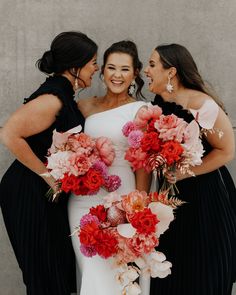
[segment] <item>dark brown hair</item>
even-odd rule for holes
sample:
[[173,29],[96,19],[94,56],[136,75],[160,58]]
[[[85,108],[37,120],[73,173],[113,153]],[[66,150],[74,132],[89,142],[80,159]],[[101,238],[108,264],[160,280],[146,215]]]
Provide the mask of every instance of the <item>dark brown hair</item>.
[[142,78],[141,77],[140,72],[142,68],[142,63],[139,59],[137,47],[135,43],[131,41],[127,40],[123,40],[112,44],[105,52],[103,58],[103,64],[101,68],[101,72],[103,75],[105,65],[107,61],[109,55],[113,53],[124,53],[130,55],[132,59],[134,71],[134,73],[136,76],[135,81],[137,85],[136,96],[138,98],[144,98],[144,97],[141,91],[144,84],[144,82]]
[[224,109],[223,103],[219,100],[215,94],[214,94],[212,88],[211,91],[203,80],[199,72],[196,64],[192,56],[188,50],[184,46],[177,44],[170,44],[168,45],[161,45],[156,47],[155,49],[158,53],[160,57],[160,60],[164,68],[167,69],[171,67],[175,67],[177,71],[177,76],[181,84],[185,87],[191,89],[198,90],[212,97],[221,108]]
[[51,43],[50,50],[46,51],[40,59],[36,63],[36,64],[40,71],[49,74],[60,74],[66,70],[69,70],[73,68],[81,68],[91,60],[96,53],[98,48],[95,42],[86,35],[80,32],[70,31],[66,32],[63,32],[56,36]]

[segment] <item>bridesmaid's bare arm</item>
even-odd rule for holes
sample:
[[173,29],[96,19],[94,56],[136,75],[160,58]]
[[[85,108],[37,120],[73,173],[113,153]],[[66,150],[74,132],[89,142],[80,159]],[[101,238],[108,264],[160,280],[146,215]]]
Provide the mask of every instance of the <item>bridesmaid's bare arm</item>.
[[136,189],[137,189],[141,191],[146,191],[148,193],[150,189],[152,176],[151,173],[147,173],[144,169],[140,169],[135,172],[136,185]]
[[[56,96],[52,95],[42,95],[24,105],[14,112],[7,121],[1,130],[1,141],[14,155],[20,162],[35,173],[40,174],[47,172],[47,170],[45,166],[42,162],[34,153],[28,144],[25,139],[30,136],[37,134],[47,129],[55,120],[55,118],[61,108],[62,105],[60,101]],[[49,185],[53,185],[52,184],[53,179],[44,178],[46,182],[50,182]]]

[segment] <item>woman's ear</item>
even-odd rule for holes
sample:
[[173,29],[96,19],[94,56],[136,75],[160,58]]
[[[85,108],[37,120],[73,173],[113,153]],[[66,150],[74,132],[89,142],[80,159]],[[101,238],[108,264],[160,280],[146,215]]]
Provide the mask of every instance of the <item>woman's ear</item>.
[[175,67],[171,67],[170,69],[169,67],[169,75],[168,73],[169,78],[172,78],[176,76],[177,72],[176,68]]

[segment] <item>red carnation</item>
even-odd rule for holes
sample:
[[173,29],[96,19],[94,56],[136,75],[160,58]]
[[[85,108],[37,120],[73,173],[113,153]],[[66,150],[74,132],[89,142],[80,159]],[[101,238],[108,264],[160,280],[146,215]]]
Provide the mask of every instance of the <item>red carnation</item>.
[[87,195],[89,191],[89,189],[85,186],[83,181],[84,177],[79,177],[78,180],[78,186],[71,191],[76,195]]
[[88,245],[88,246],[95,245],[97,241],[96,240],[95,236],[98,231],[99,231],[99,227],[97,223],[93,221],[89,223],[88,223],[84,226],[83,227],[80,232],[79,235],[80,240],[81,244]]
[[93,216],[98,216],[96,217],[100,220],[98,221],[105,222],[107,219],[107,213],[105,207],[102,205],[98,205],[98,206],[90,208],[90,214],[95,215]]
[[161,154],[166,160],[168,165],[170,165],[174,163],[180,159],[182,154],[184,151],[183,147],[180,144],[180,143],[173,141],[166,141],[162,146]]
[[111,232],[103,230],[101,230],[96,232],[95,236],[97,243],[95,244],[95,248],[97,252],[100,256],[104,258],[108,258],[117,253],[117,248],[118,242],[116,238]]
[[151,133],[145,133],[144,136],[141,141],[141,146],[142,150],[146,152],[151,151],[158,152],[160,150],[162,141],[158,138],[158,133],[154,132],[149,132]]
[[153,214],[149,208],[145,208],[143,211],[132,214],[129,218],[131,223],[133,227],[137,229],[137,232],[143,234],[147,234],[154,233],[155,231],[156,225],[159,221],[156,216],[157,215]]

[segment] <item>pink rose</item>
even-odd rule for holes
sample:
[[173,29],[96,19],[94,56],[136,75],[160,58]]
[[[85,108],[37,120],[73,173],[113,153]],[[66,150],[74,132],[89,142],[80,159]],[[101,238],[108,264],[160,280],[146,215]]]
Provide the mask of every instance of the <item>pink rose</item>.
[[182,118],[179,118],[173,114],[169,115],[166,115],[168,116],[162,115],[160,116],[159,120],[156,121],[154,125],[160,134],[159,137],[160,138],[164,141],[170,140],[174,140],[180,142],[182,142],[184,137],[185,130],[188,125],[187,121],[186,123]]

